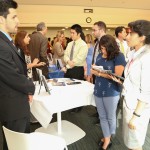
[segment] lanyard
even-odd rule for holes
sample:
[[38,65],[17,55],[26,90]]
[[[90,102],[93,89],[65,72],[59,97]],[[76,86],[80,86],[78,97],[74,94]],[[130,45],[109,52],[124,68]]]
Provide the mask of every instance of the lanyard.
[[129,63],[127,69],[127,73],[129,73],[129,69],[133,63],[134,62],[133,58],[132,58]]

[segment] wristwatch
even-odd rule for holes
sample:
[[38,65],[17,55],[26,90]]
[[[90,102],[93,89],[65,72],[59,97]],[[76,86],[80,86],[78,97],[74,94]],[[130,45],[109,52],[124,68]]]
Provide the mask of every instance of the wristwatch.
[[134,112],[133,111],[133,115],[138,116],[136,117],[140,117],[140,115]]

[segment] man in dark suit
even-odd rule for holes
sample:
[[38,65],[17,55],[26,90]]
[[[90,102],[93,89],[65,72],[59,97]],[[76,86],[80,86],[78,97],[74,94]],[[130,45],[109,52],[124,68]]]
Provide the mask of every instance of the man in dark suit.
[[[30,108],[29,103],[32,99],[32,96],[34,93],[35,88],[33,82],[28,80],[26,76],[23,74],[25,74],[23,64],[25,64],[24,60],[22,58],[19,54],[16,48],[11,41],[12,41],[11,37],[8,35],[11,33],[16,33],[18,27],[19,21],[17,17],[17,11],[16,13],[17,4],[15,1],[9,0],[11,1],[0,1],[0,119],[1,125],[11,130],[19,132],[29,132],[29,128]],[[3,144],[3,150],[8,150],[5,138],[4,137]]]
[[[99,22],[95,22],[92,28],[93,32],[92,31],[94,38],[95,36],[95,43],[93,55],[92,60],[92,65],[94,65],[97,57],[100,52],[99,43],[100,40],[102,36],[106,34],[106,24],[102,21],[97,21]],[[95,75],[91,76],[93,77],[93,84],[95,84]],[[97,113],[92,116],[96,116],[98,119],[98,111]],[[97,125],[99,125],[99,118],[96,124]],[[97,109],[96,110],[97,112]]]
[[[92,28],[93,32],[92,31],[94,38],[95,36],[95,43],[93,55],[92,61],[92,65],[95,64],[96,59],[99,53],[100,53],[99,42],[102,36],[106,34],[106,24],[102,21],[97,21],[99,22],[95,22]],[[95,76],[93,76],[93,83],[95,83]]]
[[[48,40],[45,36],[47,32],[47,28],[44,22],[42,22],[37,25],[37,32],[35,32],[31,35],[30,36],[30,41],[29,46],[28,46],[30,51],[31,57],[31,61],[32,61],[36,58],[38,58],[41,62],[45,62],[46,64],[45,66],[37,67],[42,70],[43,75],[47,78],[48,78],[48,65],[47,52],[47,48]],[[33,72],[33,78],[35,81],[38,80],[38,76],[36,70],[36,68],[32,68]]]

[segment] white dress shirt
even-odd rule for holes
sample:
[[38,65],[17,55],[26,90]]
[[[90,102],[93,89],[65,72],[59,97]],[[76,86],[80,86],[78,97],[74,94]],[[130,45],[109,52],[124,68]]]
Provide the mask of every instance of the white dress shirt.
[[[86,64],[86,59],[88,51],[88,48],[86,43],[80,38],[79,39],[75,41],[75,45],[73,55],[73,60],[72,60],[75,64],[75,66],[84,66],[85,62]],[[73,41],[69,43],[68,44],[68,45],[65,51],[64,58],[65,63],[67,64],[66,67],[69,68],[71,67],[66,63],[70,60],[70,55],[72,47],[74,41]]]
[[121,44],[120,46],[121,42],[117,37],[116,41],[119,47],[121,52],[124,54],[126,62],[128,61],[128,54],[130,51],[130,47],[128,47],[127,43],[124,39],[122,42],[122,43],[124,50],[124,52],[121,51]]

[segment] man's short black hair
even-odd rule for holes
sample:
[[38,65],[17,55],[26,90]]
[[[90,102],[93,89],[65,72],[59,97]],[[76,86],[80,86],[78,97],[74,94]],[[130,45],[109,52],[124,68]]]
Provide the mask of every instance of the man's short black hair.
[[79,24],[75,24],[71,26],[71,29],[75,30],[77,33],[77,34],[81,33],[80,34],[81,39],[85,41],[85,36],[82,30],[82,28]]
[[75,30],[77,33],[81,33],[82,32],[82,28],[79,24],[75,24],[71,26],[71,29]]
[[12,8],[17,9],[18,5],[17,2],[16,2],[12,0],[0,0],[0,16],[4,16],[2,17],[7,18],[7,16],[9,13],[9,9]]
[[115,30],[115,34],[117,38],[118,36],[118,34],[122,32],[124,28],[125,30],[125,27],[123,26],[118,26]]

